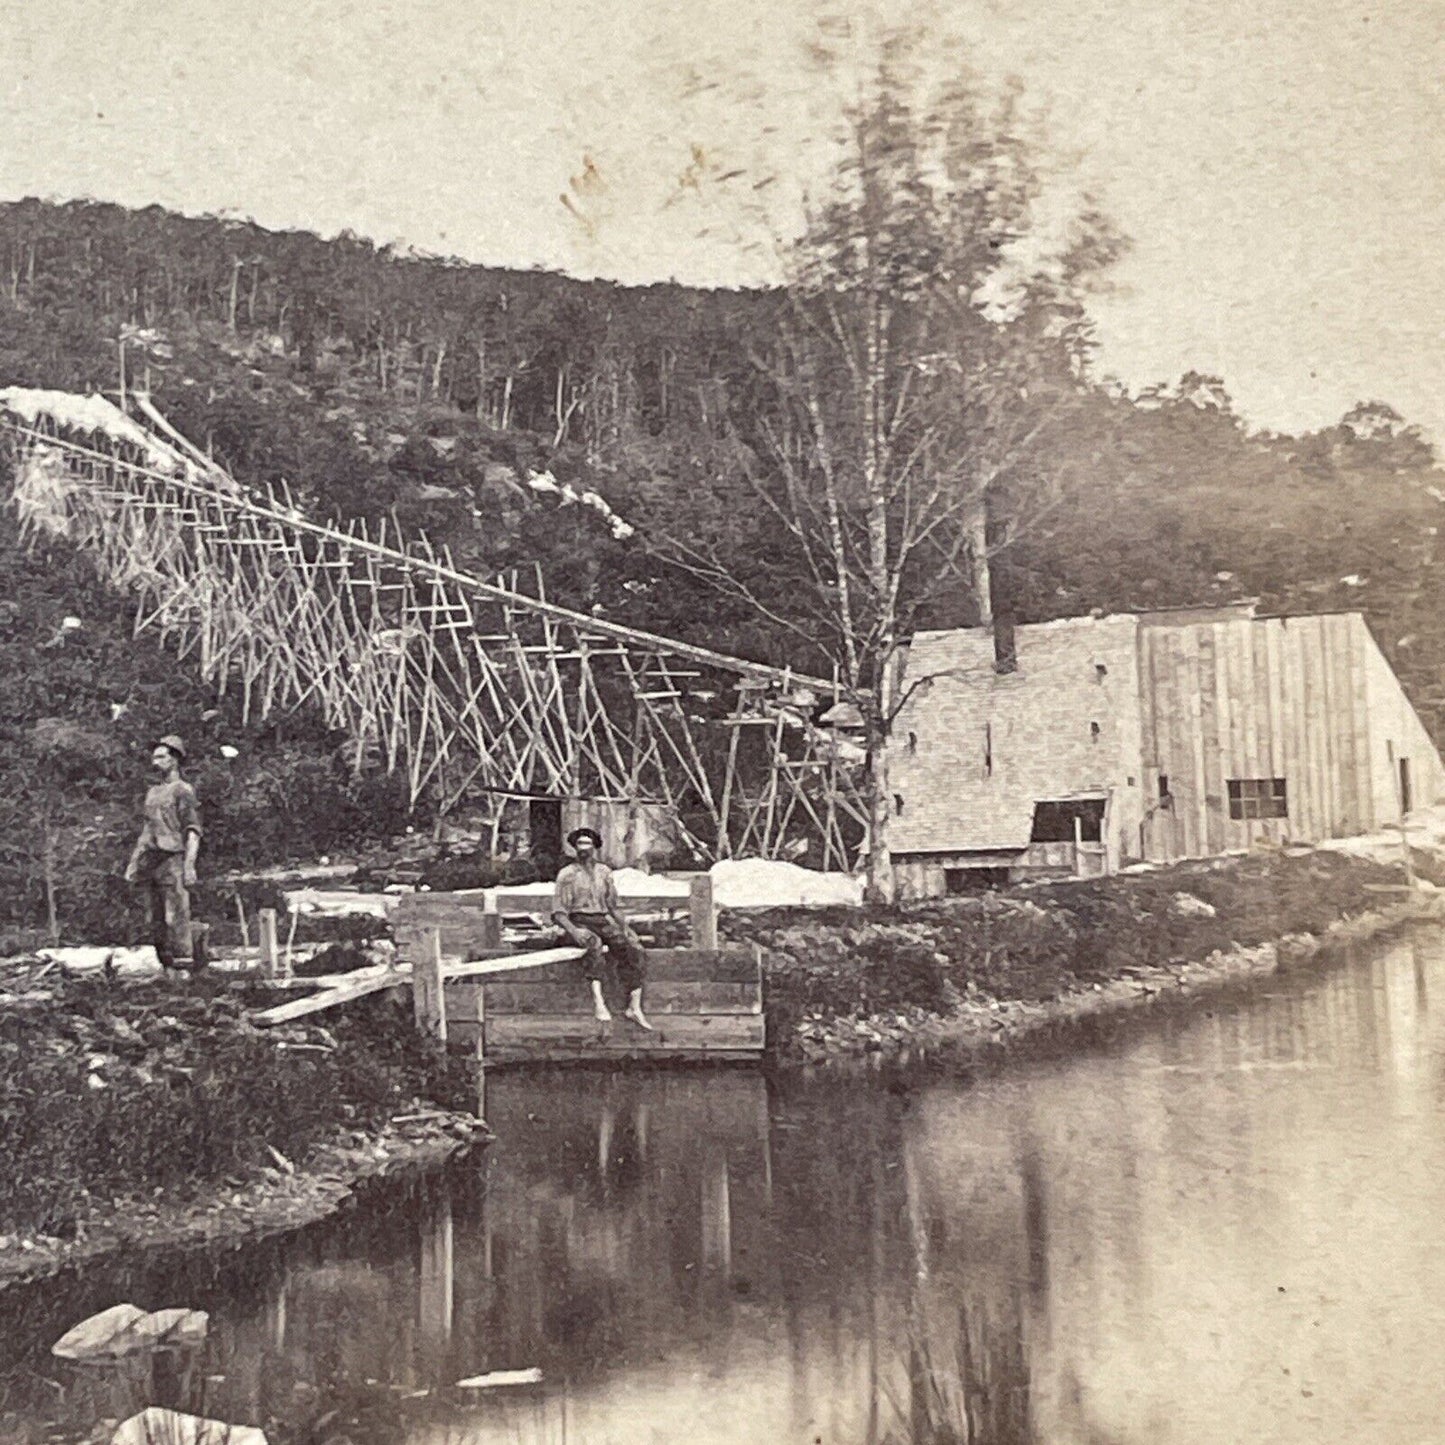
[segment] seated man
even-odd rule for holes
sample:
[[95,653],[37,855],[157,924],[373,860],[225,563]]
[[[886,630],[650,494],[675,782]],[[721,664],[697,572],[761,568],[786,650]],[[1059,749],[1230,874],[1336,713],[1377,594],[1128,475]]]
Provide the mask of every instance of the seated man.
[[611,870],[597,856],[603,840],[595,830],[586,827],[573,830],[566,839],[577,860],[563,867],[557,876],[551,917],[575,944],[585,950],[583,966],[591,985],[596,1019],[606,1022],[612,1018],[603,994],[602,969],[604,950],[613,958],[619,978],[630,999],[624,1015],[643,1029],[653,1030],[643,1011],[644,951],[623,918]]

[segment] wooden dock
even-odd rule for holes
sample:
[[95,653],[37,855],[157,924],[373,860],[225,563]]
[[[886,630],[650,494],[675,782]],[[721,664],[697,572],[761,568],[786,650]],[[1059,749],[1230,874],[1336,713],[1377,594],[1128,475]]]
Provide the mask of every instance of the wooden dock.
[[[399,963],[410,966],[418,1025],[448,1043],[473,1046],[485,1064],[641,1060],[757,1061],[766,1044],[760,951],[754,946],[718,947],[709,879],[696,880],[689,898],[672,894],[623,900],[629,914],[686,911],[692,922],[693,947],[648,950],[644,1008],[655,1029],[649,1033],[622,1016],[626,1002],[612,982],[607,985],[612,1022],[598,1022],[593,1015],[590,987],[579,966],[581,951],[569,946],[518,956],[501,947],[501,914],[480,894],[413,894],[404,899],[393,922]],[[524,904],[530,909],[545,910],[548,900],[529,895]],[[505,896],[503,907],[517,905]]]

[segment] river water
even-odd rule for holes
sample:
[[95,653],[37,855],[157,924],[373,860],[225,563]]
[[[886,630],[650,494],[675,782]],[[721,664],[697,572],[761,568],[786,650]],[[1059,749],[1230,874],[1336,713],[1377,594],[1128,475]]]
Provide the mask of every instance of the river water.
[[[1418,1442],[1445,1437],[1445,937],[1423,931],[1324,972],[1279,977],[1240,995],[1106,1028],[1067,1058],[1027,1062],[974,1082],[899,1072],[767,1081],[760,1072],[500,1073],[488,1081],[487,1111],[501,1142],[444,1179],[379,1198],[324,1228],[224,1258],[108,1273],[0,1297],[0,1433],[9,1440],[72,1439],[152,1398],[319,1442],[375,1436],[435,1445],[475,1442],[982,1442]],[[47,1346],[73,1320],[123,1298],[150,1308],[187,1303],[213,1313],[204,1359],[132,1373],[62,1371]],[[461,1378],[534,1366],[542,1384],[459,1392]]]

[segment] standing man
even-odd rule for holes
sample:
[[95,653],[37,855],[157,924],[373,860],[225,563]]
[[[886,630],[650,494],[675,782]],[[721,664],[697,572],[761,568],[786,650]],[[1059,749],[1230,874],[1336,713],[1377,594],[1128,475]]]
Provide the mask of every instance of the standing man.
[[619,978],[630,999],[624,1015],[646,1031],[653,1028],[643,1012],[644,951],[622,916],[611,869],[597,857],[603,840],[595,830],[584,827],[573,830],[566,839],[577,860],[564,866],[557,877],[551,917],[575,944],[585,950],[583,966],[592,988],[595,1018],[604,1022],[612,1019],[603,995],[602,970],[604,950],[613,957]]
[[162,968],[191,968],[195,964],[188,889],[196,883],[196,863],[202,834],[195,789],[179,775],[185,756],[184,742],[176,735],[167,735],[155,743],[150,762],[163,779],[149,788],[144,801],[144,823],[125,872],[126,881],[146,889],[152,940]]

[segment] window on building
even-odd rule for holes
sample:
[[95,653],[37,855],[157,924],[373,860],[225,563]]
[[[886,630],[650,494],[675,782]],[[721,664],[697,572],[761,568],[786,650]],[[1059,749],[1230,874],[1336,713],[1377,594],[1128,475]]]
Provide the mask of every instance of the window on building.
[[1084,799],[1050,800],[1035,803],[1030,843],[1064,842],[1071,843],[1076,839],[1075,823],[1078,822],[1078,836],[1081,841],[1099,843],[1102,839],[1102,830],[1105,802],[1101,797]]
[[907,743],[909,754],[916,754],[918,741],[916,732],[910,731],[907,736]]
[[899,793],[895,793],[893,797],[895,812],[896,815],[902,815],[905,807],[905,798]]
[[1253,820],[1288,817],[1287,787],[1285,778],[1246,778],[1227,780],[1227,785],[1230,817],[1234,820]]
[[1171,797],[1170,780],[1168,774],[1160,773],[1158,776],[1158,794],[1161,801]]
[[985,776],[992,776],[993,768],[992,732],[990,723],[984,723],[984,768]]
[[1400,805],[1402,813],[1410,813],[1413,809],[1413,793],[1409,758],[1402,757],[1398,759]]

